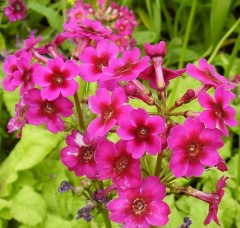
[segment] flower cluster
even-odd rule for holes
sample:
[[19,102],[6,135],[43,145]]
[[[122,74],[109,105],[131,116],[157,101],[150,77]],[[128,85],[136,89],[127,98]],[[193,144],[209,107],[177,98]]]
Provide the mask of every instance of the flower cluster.
[[[21,130],[25,124],[40,125],[45,123],[48,130],[54,133],[61,131],[71,131],[66,138],[66,147],[61,150],[60,155],[62,163],[79,177],[85,176],[92,181],[92,185],[81,189],[81,194],[86,191],[92,195],[91,200],[92,204],[80,209],[77,217],[89,221],[94,217],[89,213],[96,208],[100,211],[108,210],[112,221],[124,224],[125,227],[139,227],[162,226],[168,223],[170,208],[164,200],[167,188],[173,193],[182,193],[209,202],[209,212],[204,223],[208,224],[212,219],[219,225],[217,216],[218,206],[223,196],[223,191],[227,178],[222,177],[218,182],[216,193],[205,193],[188,186],[182,187],[173,182],[178,178],[201,177],[206,167],[214,167],[223,172],[228,169],[218,150],[224,145],[222,137],[230,135],[226,126],[236,126],[237,122],[234,118],[236,111],[229,105],[235,95],[230,91],[234,86],[215,71],[215,68],[204,59],[199,59],[199,67],[188,63],[186,68],[176,70],[163,67],[164,59],[167,54],[166,43],[162,41],[156,45],[144,44],[145,56],[141,57],[139,48],[120,44],[113,38],[115,30],[120,38],[131,37],[132,28],[136,25],[133,14],[126,8],[111,4],[107,9],[103,0],[98,11],[80,1],[68,12],[68,21],[63,32],[57,35],[51,43],[36,47],[42,39],[31,36],[25,42],[24,48],[7,57],[2,67],[6,75],[2,83],[5,90],[12,91],[20,87],[20,99],[16,107],[16,115],[9,122],[8,131]],[[176,78],[181,76],[184,72],[203,83],[199,88],[192,88],[176,100],[172,106],[168,107],[168,85]],[[65,39],[71,40],[75,48],[70,58],[62,54],[59,47]],[[180,113],[174,110],[196,99],[204,111],[186,110]],[[98,86],[92,95],[85,93],[79,98],[78,91],[86,87],[88,82],[93,82]],[[153,107],[155,111],[150,111],[141,107],[134,108],[134,99]],[[66,182],[58,189],[62,192],[75,188]],[[156,160],[155,170],[148,169],[150,160]],[[66,128],[66,118],[72,116],[70,127]],[[214,92],[214,98],[206,92],[211,88]],[[103,23],[113,22],[108,29]],[[176,116],[182,116],[182,121],[178,122]],[[96,20],[84,19],[90,15]],[[144,80],[149,84],[151,89],[145,86]],[[191,223],[186,221],[187,227]]]
[[6,17],[7,17],[10,22],[14,22],[18,20],[22,20],[25,16],[27,9],[26,5],[23,0],[8,0],[8,4],[4,9],[4,13]]

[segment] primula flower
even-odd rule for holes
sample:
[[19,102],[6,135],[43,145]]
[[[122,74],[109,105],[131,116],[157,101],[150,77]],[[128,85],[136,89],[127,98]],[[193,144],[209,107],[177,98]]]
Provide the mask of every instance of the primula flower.
[[101,88],[96,91],[96,95],[90,97],[89,100],[89,107],[92,112],[99,115],[100,116],[96,118],[91,122],[90,123],[88,127],[88,131],[91,132],[96,135],[102,136],[106,134],[116,123],[117,125],[118,119],[119,119],[126,115],[126,114],[131,108],[132,107],[128,105],[124,105],[124,102],[125,104],[127,98],[122,88],[117,88],[112,92],[112,96],[105,88]]
[[121,189],[132,188],[140,186],[141,184],[140,160],[132,158],[131,154],[126,150],[126,142],[120,140],[116,145],[109,141],[101,142],[95,154],[95,157],[99,170],[97,178],[101,180],[104,180],[110,177],[114,183]]
[[66,166],[67,166],[69,171],[74,171],[77,176],[81,176],[85,175],[89,178],[96,178],[97,172],[97,166],[94,158],[97,147],[99,143],[104,138],[94,138],[92,134],[88,132],[84,135],[81,134],[75,130],[73,130],[71,135],[67,136],[66,142],[68,146],[61,150],[60,154],[62,163]]
[[16,103],[15,114],[15,116],[9,120],[8,124],[7,125],[8,133],[15,132],[13,131],[19,130],[19,132],[17,136],[19,138],[21,138],[22,130],[23,127],[26,123],[26,117],[25,117],[28,106],[24,103],[22,97],[17,105]]
[[139,49],[135,47],[133,50],[124,52],[121,59],[113,59],[109,61],[108,67],[103,68],[103,73],[104,73],[100,80],[104,80],[115,79],[125,81],[131,81],[137,78],[140,72],[141,72],[148,66],[149,58],[148,56],[143,57],[142,59],[138,60],[140,53]]
[[[157,88],[156,80],[156,76],[155,69],[153,65],[151,65],[142,72],[140,73],[139,78],[149,81],[149,83],[150,87],[156,90]],[[185,68],[177,70],[173,70],[168,68],[162,68],[163,78],[164,78],[165,86],[167,86],[169,85],[169,81],[177,77],[182,75],[186,70]]]
[[22,57],[18,58],[16,63],[18,70],[13,73],[13,78],[11,82],[13,84],[16,86],[20,86],[21,85],[20,91],[20,95],[24,95],[27,91],[29,88],[33,88],[35,84],[33,80],[33,73],[36,68],[40,66],[41,65],[37,63],[31,64],[32,56],[30,55],[26,58]]
[[145,53],[152,58],[157,57],[165,57],[166,55],[167,50],[166,49],[166,43],[164,41],[160,41],[159,44],[150,45],[149,43],[144,43],[144,45],[143,45]]
[[152,225],[157,226],[162,226],[167,224],[170,211],[169,207],[163,200],[166,194],[166,190],[165,186],[161,183],[157,177],[153,176],[149,176],[143,181],[141,186],[136,188],[127,189],[124,191],[118,189],[118,195],[120,197],[111,201],[107,204],[107,208],[110,212],[110,219],[115,222],[120,223],[124,223],[124,227],[129,228],[148,228]]
[[46,126],[50,132],[56,133],[59,131],[63,131],[64,129],[64,123],[60,116],[66,117],[70,117],[73,113],[73,103],[68,99],[64,97],[60,96],[56,99],[51,101],[45,100],[47,99],[42,99],[39,89],[34,88],[29,90],[28,91],[24,96],[23,99],[24,102],[28,107],[26,114],[26,119],[30,124],[35,125],[41,125],[42,123],[46,123]]
[[214,66],[208,63],[206,59],[201,58],[199,61],[199,68],[192,64],[187,64],[186,68],[187,73],[194,78],[200,81],[205,85],[210,85],[214,87],[215,88],[222,85],[226,88],[234,88],[234,85],[230,85],[228,80],[221,75],[217,73]]
[[186,176],[186,177],[199,176],[203,173],[205,166],[216,166],[220,160],[220,156],[216,150],[220,148],[224,145],[221,132],[217,129],[206,129],[203,124],[198,118],[194,119],[188,117],[184,122],[183,126],[179,125],[176,126],[171,129],[169,138],[168,139],[168,144],[172,152],[170,163],[170,167],[175,177],[179,177]]
[[201,91],[198,96],[198,100],[202,107],[208,109],[202,112],[201,111],[199,118],[208,128],[212,129],[216,128],[216,125],[218,125],[220,129],[223,133],[225,136],[229,136],[229,133],[227,129],[226,125],[231,126],[236,126],[237,122],[234,118],[236,111],[231,107],[229,105],[232,99],[235,98],[235,95],[229,91],[225,90],[224,86],[220,86],[215,90],[214,99],[204,91]]
[[41,41],[42,37],[40,37],[40,36],[35,39],[34,35],[30,35],[30,36],[29,38],[25,40],[24,45],[24,50],[29,51],[37,44]]
[[144,109],[140,108],[139,109],[130,111],[129,114],[119,121],[119,128],[117,132],[121,139],[127,141],[127,150],[132,154],[133,158],[138,158],[142,157],[146,150],[149,154],[155,155],[159,152],[161,152],[162,145],[160,137],[157,135],[164,132],[165,128],[165,123],[162,117],[158,116],[154,116],[150,117],[148,113]]
[[218,181],[216,187],[216,191],[212,193],[208,193],[200,191],[189,186],[185,187],[182,191],[184,193],[206,202],[209,203],[209,211],[204,223],[206,225],[210,223],[212,219],[220,226],[220,223],[218,217],[217,218],[218,208],[224,194],[224,190],[223,189],[226,185],[226,179],[227,181],[228,177],[221,177]]
[[26,5],[23,0],[9,0],[8,3],[9,4],[8,6],[4,8],[4,12],[5,16],[7,16],[10,22],[15,22],[15,21],[23,19],[25,15],[27,10]]
[[77,91],[78,87],[78,83],[76,81],[72,80],[77,76],[78,72],[78,67],[74,61],[69,60],[65,62],[59,57],[55,58],[57,59],[51,59],[46,63],[46,67],[39,66],[33,73],[34,81],[37,85],[44,87],[41,91],[42,98],[51,101],[57,98],[60,94],[64,96],[65,97],[71,96]]
[[91,82],[96,81],[101,77],[102,71],[103,68],[108,66],[108,64],[109,60],[117,57],[118,55],[118,48],[116,44],[112,43],[111,43],[107,40],[101,40],[103,41],[99,41],[96,48],[90,47],[86,47],[80,55],[79,58],[81,62],[81,64],[79,67],[79,75],[86,81]]

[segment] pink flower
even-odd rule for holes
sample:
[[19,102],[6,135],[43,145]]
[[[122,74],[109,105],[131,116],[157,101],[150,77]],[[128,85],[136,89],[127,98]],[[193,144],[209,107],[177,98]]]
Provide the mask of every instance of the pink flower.
[[144,50],[146,54],[147,55],[151,57],[151,58],[156,57],[165,57],[166,55],[167,50],[166,49],[166,43],[164,41],[160,41],[159,44],[150,45],[149,43],[144,43]]
[[57,59],[51,59],[46,63],[46,67],[41,66],[37,68],[36,69],[33,74],[34,80],[36,84],[43,87],[41,94],[42,98],[51,101],[57,98],[60,94],[64,96],[65,97],[71,96],[77,91],[78,87],[78,83],[76,81],[72,80],[77,76],[78,72],[78,67],[74,61],[69,60],[65,62],[59,57],[55,58]]
[[214,166],[218,164],[220,160],[220,156],[216,150],[223,146],[222,133],[217,129],[206,129],[203,124],[198,118],[194,119],[188,117],[184,123],[183,126],[179,125],[176,126],[171,129],[169,138],[168,139],[168,144],[172,152],[170,163],[170,167],[175,177],[179,177],[186,176],[187,178],[193,176],[200,176],[203,172],[205,166]]
[[25,40],[24,45],[24,50],[29,51],[37,44],[41,41],[42,37],[38,37],[35,39],[34,35],[30,35],[30,36],[29,38]]
[[163,119],[159,116],[155,116],[149,117],[149,115],[144,109],[140,108],[139,109],[130,111],[129,114],[119,121],[119,128],[117,132],[121,139],[127,141],[127,150],[132,154],[133,158],[139,158],[143,156],[146,150],[150,154],[154,155],[161,152],[162,146],[161,140],[158,134],[163,133],[165,129],[165,123]]
[[137,187],[141,185],[140,159],[133,159],[130,153],[126,149],[126,142],[122,141],[118,141],[116,145],[110,141],[101,142],[95,154],[95,158],[97,163],[99,172],[97,177],[101,180],[104,180],[110,177],[114,183],[120,188],[123,189]]
[[73,113],[73,104],[71,101],[64,97],[60,96],[56,99],[51,101],[45,100],[47,99],[42,99],[39,89],[34,88],[29,90],[28,91],[24,96],[23,99],[25,104],[29,107],[26,113],[26,119],[30,124],[35,125],[41,125],[42,123],[46,123],[46,126],[50,132],[56,133],[59,131],[63,131],[64,129],[64,123],[60,116],[66,117],[70,117]]
[[101,88],[96,91],[96,95],[90,97],[89,100],[89,107],[92,112],[99,115],[100,116],[96,118],[91,122],[90,123],[88,127],[88,131],[93,133],[96,135],[102,136],[106,134],[115,124],[117,124],[119,118],[122,118],[129,111],[131,107],[128,105],[124,105],[125,102],[127,98],[122,88],[117,88],[113,91],[111,96],[109,93],[106,89],[102,88]]
[[103,69],[103,73],[104,73],[100,80],[105,80],[114,79],[126,81],[131,81],[137,78],[140,72],[141,72],[148,66],[149,58],[147,55],[138,61],[139,55],[140,57],[140,52],[138,48],[135,47],[133,50],[124,52],[121,59],[114,59],[110,60],[108,66]]
[[77,23],[66,23],[65,22],[64,27],[67,31],[68,32],[64,32],[62,35],[67,37],[78,38],[88,37],[89,39],[96,40],[100,40],[104,38],[104,36],[105,36],[111,33],[111,31],[107,29],[102,25],[100,21],[93,21],[89,19],[85,19],[80,25]]
[[23,127],[26,123],[26,117],[25,117],[28,106],[24,104],[22,97],[17,105],[16,103],[15,112],[15,116],[9,120],[7,127],[8,131],[8,133],[15,132],[13,131],[19,130],[19,132],[17,136],[17,138],[21,138],[22,129]]
[[8,3],[9,4],[8,6],[4,8],[4,12],[5,16],[7,16],[10,22],[15,22],[15,21],[23,19],[25,15],[27,10],[26,5],[23,0],[9,0]]
[[115,29],[119,32],[118,33],[124,36],[127,36],[132,34],[132,25],[124,18],[120,18],[114,25]]
[[230,85],[227,79],[217,73],[213,65],[207,63],[206,59],[201,58],[199,61],[199,68],[192,64],[187,64],[186,69],[187,69],[187,73],[194,78],[201,81],[204,84],[210,85],[216,88],[217,87],[222,85],[226,88],[234,88],[234,85]]
[[[156,79],[156,75],[154,66],[152,65],[151,65],[142,72],[140,73],[139,78],[149,81],[150,88],[157,89]],[[177,70],[173,70],[168,68],[162,68],[163,76],[165,84],[165,86],[167,86],[169,85],[169,81],[177,77],[182,75],[186,70],[185,68]]]
[[88,132],[84,135],[81,134],[75,130],[73,130],[71,135],[67,136],[66,142],[68,146],[61,150],[60,154],[62,163],[66,166],[67,166],[70,171],[74,171],[77,176],[81,176],[85,175],[89,178],[96,178],[97,172],[97,166],[94,158],[97,147],[99,143],[104,138],[93,138],[92,134]]
[[204,222],[204,225],[206,225],[210,223],[212,219],[220,226],[220,224],[219,220],[217,216],[218,210],[219,205],[224,194],[224,190],[223,189],[226,185],[226,180],[229,178],[227,177],[223,177],[219,179],[216,186],[216,191],[212,193],[208,193],[200,191],[189,186],[186,187],[182,189],[182,192],[186,194],[194,197],[201,200],[206,202],[209,203],[209,212]]
[[13,78],[11,82],[16,86],[21,86],[20,91],[20,95],[24,95],[27,91],[29,88],[33,88],[35,84],[33,80],[33,73],[35,69],[39,66],[41,66],[37,63],[31,64],[32,58],[32,57],[30,54],[27,58],[21,57],[19,59],[18,58],[16,63],[18,70],[13,73]]
[[141,186],[137,188],[133,188],[123,191],[119,189],[118,192],[119,198],[115,199],[111,201],[107,204],[107,208],[110,212],[110,219],[115,222],[120,223],[124,223],[124,227],[129,228],[150,228],[150,225],[158,226],[162,226],[167,224],[170,211],[169,207],[163,200],[166,194],[166,190],[165,186],[161,183],[157,177],[153,176],[149,176],[143,181]]
[[79,58],[81,62],[81,64],[79,68],[79,75],[86,81],[91,82],[96,81],[101,77],[102,71],[103,68],[108,66],[108,64],[109,60],[117,57],[118,55],[118,48],[116,44],[112,43],[111,43],[107,40],[102,40],[100,41],[99,41],[96,48],[91,47],[87,47],[84,49],[82,54],[80,54]]
[[231,107],[229,105],[232,99],[235,98],[235,95],[229,91],[225,90],[224,86],[220,86],[215,90],[214,99],[204,91],[200,92],[198,96],[198,100],[202,107],[208,109],[202,112],[201,111],[199,118],[208,128],[212,129],[216,128],[216,125],[218,125],[220,129],[223,133],[225,136],[229,136],[229,134],[226,125],[231,126],[236,126],[237,122],[234,118],[236,111]]

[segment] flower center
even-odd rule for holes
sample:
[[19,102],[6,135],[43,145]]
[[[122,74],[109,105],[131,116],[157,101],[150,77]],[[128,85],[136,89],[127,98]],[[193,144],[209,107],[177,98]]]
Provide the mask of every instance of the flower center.
[[92,146],[83,146],[79,149],[81,149],[81,156],[84,162],[87,163],[93,159],[94,154],[94,150]]
[[63,76],[60,74],[55,74],[54,76],[54,80],[57,85],[61,85],[63,82]]
[[120,157],[117,161],[114,168],[114,171],[118,173],[121,173],[128,167],[129,163],[129,158],[125,157]]
[[106,66],[108,66],[108,59],[105,57],[101,57],[103,58],[98,58],[94,61],[96,61],[97,70],[100,72],[102,72],[102,68]]
[[22,10],[22,6],[21,2],[17,1],[15,1],[14,8],[14,12],[21,12]]
[[203,146],[201,143],[197,142],[193,142],[188,145],[188,150],[190,157],[194,158],[195,157],[196,157],[202,152]]
[[214,112],[219,119],[222,119],[224,116],[224,112],[221,105],[219,104],[215,104],[214,107]]
[[130,70],[131,70],[134,65],[135,64],[133,64],[129,62],[124,65],[118,68],[116,72],[118,74],[122,74],[128,72]]
[[30,81],[30,75],[31,75],[29,70],[28,70],[24,72],[22,80],[25,82],[23,83],[26,83]]
[[149,134],[149,130],[145,127],[140,127],[139,129],[138,127],[137,134],[140,138],[145,139],[147,138]]
[[80,26],[83,31],[87,33],[94,34],[95,35],[99,33],[97,32],[92,28],[90,27]]
[[108,107],[103,108],[102,114],[102,118],[104,121],[105,122],[109,120],[113,115],[114,113],[114,109],[110,106],[106,106]]
[[53,104],[48,101],[47,100],[44,104],[42,109],[45,114],[49,115],[53,114],[55,110]]
[[146,210],[147,206],[144,200],[142,199],[137,198],[137,199],[134,200],[132,207],[133,211],[136,215],[140,215],[144,213]]

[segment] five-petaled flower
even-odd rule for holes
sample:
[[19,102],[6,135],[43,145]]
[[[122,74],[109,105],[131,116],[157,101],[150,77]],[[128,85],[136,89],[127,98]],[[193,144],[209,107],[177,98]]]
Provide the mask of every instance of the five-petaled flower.
[[118,196],[120,197],[113,200],[107,204],[107,208],[110,212],[110,219],[115,222],[120,223],[124,223],[124,227],[147,228],[151,225],[158,226],[162,226],[167,224],[170,211],[169,207],[163,200],[166,194],[166,189],[164,185],[159,180],[156,176],[149,176],[142,182],[141,186],[135,188],[131,188],[124,191],[118,189]]

